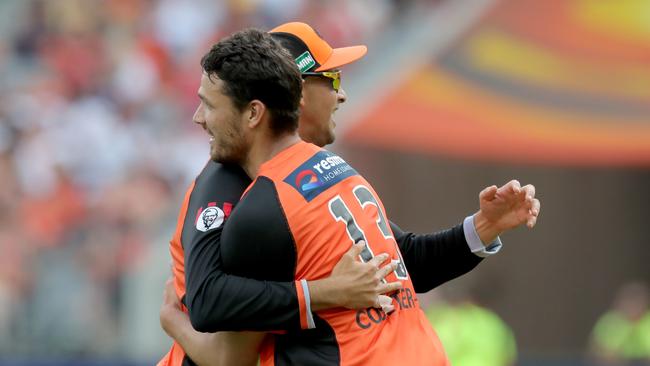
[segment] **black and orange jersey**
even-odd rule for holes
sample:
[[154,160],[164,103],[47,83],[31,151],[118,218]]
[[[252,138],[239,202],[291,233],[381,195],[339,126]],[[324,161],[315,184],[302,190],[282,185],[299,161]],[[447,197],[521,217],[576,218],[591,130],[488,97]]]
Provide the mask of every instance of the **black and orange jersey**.
[[[296,285],[294,281],[278,282],[260,281],[229,275],[222,270],[220,239],[223,225],[251,180],[239,166],[208,162],[204,169],[187,190],[179,216],[176,229],[170,244],[174,282],[177,294],[188,311],[194,326],[198,331],[299,329],[307,320],[305,300],[302,287]],[[157,365],[164,366],[194,365],[176,341],[169,352]]]
[[[310,320],[316,328],[267,337],[261,352],[261,365],[448,365],[442,346],[419,306],[408,262],[403,258],[381,202],[370,184],[339,156],[308,143],[300,142],[286,149],[262,165],[258,176],[233,212],[222,233],[221,244],[223,267],[228,273],[262,280],[289,281],[300,279],[318,279],[328,276],[337,262],[353,243],[364,239],[367,244],[360,257],[366,262],[376,253],[385,252],[390,254],[393,261],[398,263],[397,269],[386,278],[390,281],[401,280],[404,288],[392,295],[397,310],[388,315],[377,309],[370,308],[357,311],[340,308],[316,312]],[[425,265],[418,258],[411,261],[419,276],[434,273],[431,261]],[[463,243],[462,229],[454,228],[445,235]],[[405,250],[415,257],[420,249],[426,251],[435,249],[412,247]],[[420,285],[424,288],[436,282],[424,280]],[[472,259],[467,266],[472,268],[481,259]],[[465,244],[466,255],[473,256]],[[409,244],[418,245],[417,239]]]

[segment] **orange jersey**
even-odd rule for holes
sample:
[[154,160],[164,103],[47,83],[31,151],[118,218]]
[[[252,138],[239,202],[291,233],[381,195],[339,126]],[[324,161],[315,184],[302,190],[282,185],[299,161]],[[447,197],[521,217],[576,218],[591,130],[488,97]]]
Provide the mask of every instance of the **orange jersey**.
[[398,269],[386,278],[390,281],[399,280],[403,281],[403,289],[392,295],[397,310],[388,315],[379,310],[372,308],[357,311],[340,308],[317,312],[312,318],[317,328],[271,336],[261,351],[261,365],[449,365],[441,344],[420,308],[416,294],[390,227],[383,205],[369,183],[341,158],[332,153],[307,143],[300,142],[286,149],[261,166],[258,177],[249,189],[224,228],[222,239],[222,251],[225,270],[242,276],[279,281],[285,281],[305,278],[316,279],[328,276],[337,262],[353,243],[364,239],[367,244],[361,255],[361,260],[368,261],[376,253],[389,253],[393,261],[398,262]]
[[[181,238],[184,220],[187,213],[188,206],[190,197],[196,182],[192,182],[185,195],[178,219],[176,228],[169,244],[172,261],[172,271],[175,291],[179,299],[183,299],[186,291],[185,282],[184,254],[181,242]],[[180,344],[174,341],[169,351],[157,364],[157,366],[181,366],[186,357],[185,353]],[[183,311],[187,312],[187,310],[183,305]]]

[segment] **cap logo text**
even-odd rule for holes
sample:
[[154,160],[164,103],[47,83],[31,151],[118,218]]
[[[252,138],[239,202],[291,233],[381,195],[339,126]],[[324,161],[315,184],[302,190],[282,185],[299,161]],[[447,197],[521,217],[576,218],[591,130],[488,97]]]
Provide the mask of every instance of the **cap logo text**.
[[316,63],[309,51],[305,51],[305,52],[295,59],[296,64],[298,67],[301,73],[305,72],[315,65],[316,65]]

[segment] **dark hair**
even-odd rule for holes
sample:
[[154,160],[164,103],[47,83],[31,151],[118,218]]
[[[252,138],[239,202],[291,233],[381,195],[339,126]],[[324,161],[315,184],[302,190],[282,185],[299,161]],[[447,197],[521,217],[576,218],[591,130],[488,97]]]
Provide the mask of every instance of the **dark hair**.
[[265,32],[255,29],[245,29],[223,39],[213,46],[207,54],[203,56],[200,64],[209,77],[215,75],[223,81],[224,88],[222,92],[231,98],[235,106],[241,110],[251,101],[256,99],[264,103],[271,116],[271,128],[274,133],[293,132],[298,128],[299,106],[302,90],[302,80],[301,75],[295,63],[289,53]]

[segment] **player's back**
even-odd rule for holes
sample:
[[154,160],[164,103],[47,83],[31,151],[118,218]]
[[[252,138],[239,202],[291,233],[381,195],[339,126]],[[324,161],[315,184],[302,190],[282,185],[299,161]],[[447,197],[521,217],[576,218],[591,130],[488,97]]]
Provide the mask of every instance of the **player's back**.
[[[266,343],[261,355],[262,365],[287,365],[291,364],[392,365],[397,363],[413,365],[446,365],[447,361],[439,341],[419,307],[417,299],[386,218],[385,211],[375,192],[365,179],[337,155],[307,143],[297,143],[262,165],[258,177],[224,229],[224,261],[241,274],[267,279],[286,280],[291,276],[296,279],[317,279],[327,276],[340,258],[354,242],[365,240],[367,244],[361,256],[366,262],[376,253],[388,253],[393,261],[399,262],[398,269],[386,278],[390,281],[401,279],[405,288],[393,295],[396,311],[389,315],[377,309],[372,308],[356,311],[340,308],[318,312],[314,317],[316,329],[278,336]],[[248,239],[244,233],[244,222],[250,227],[263,224]],[[241,236],[245,251],[236,249],[229,238]],[[282,226],[289,234],[277,234]],[[238,220],[239,209],[246,220]],[[255,238],[265,244],[255,244]],[[277,242],[289,242],[278,246]]]
[[[239,166],[231,165],[225,165],[211,161],[208,161],[205,167],[192,183],[187,190],[180,210],[174,234],[170,242],[170,248],[174,286],[177,295],[183,304],[183,311],[188,312],[184,305],[187,288],[186,284],[185,269],[186,257],[194,246],[205,247],[211,245],[210,241],[215,235],[219,235],[219,229],[230,214],[233,206],[237,204],[242,193],[251,180]],[[159,362],[157,366],[167,366],[194,365],[177,342],[174,342],[168,354]],[[194,255],[205,255],[206,250],[195,250]]]

